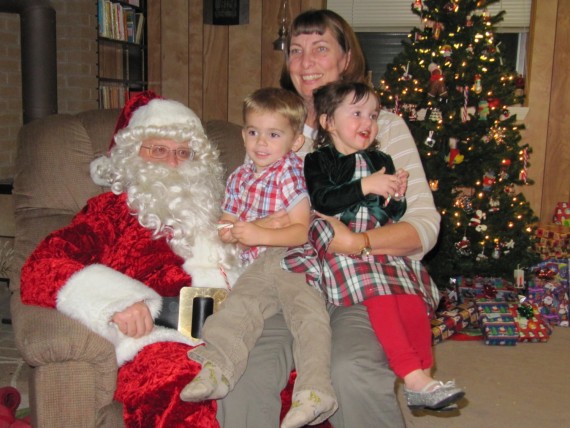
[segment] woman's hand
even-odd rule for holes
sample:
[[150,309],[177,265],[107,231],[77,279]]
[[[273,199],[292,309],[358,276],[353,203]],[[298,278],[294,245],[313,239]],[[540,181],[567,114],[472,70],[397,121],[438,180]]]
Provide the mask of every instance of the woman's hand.
[[280,210],[268,216],[258,220],[254,221],[254,224],[258,225],[265,228],[274,229],[279,229],[290,225],[291,221],[288,214],[286,210]]
[[130,337],[139,338],[148,334],[152,331],[154,324],[149,308],[145,303],[141,301],[133,304],[122,311],[114,314],[111,321],[115,323],[121,332]]
[[363,246],[364,242],[360,234],[352,232],[346,225],[336,218],[319,213],[315,213],[320,217],[328,221],[334,229],[334,237],[329,247],[329,252],[348,254],[355,254],[359,253]]
[[407,189],[409,174],[410,173],[401,168],[397,168],[395,175],[399,180],[400,182],[400,186],[397,191],[397,195],[396,198],[402,198],[405,196]]

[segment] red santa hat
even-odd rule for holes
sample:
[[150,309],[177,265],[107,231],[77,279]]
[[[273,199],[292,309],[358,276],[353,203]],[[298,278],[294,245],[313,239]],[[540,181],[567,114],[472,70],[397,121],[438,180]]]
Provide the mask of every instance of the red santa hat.
[[154,92],[149,90],[140,93],[132,97],[127,101],[120,114],[117,121],[113,134],[109,148],[110,151],[115,144],[115,136],[117,132],[125,128],[129,123],[134,112],[138,109],[148,104],[151,100],[160,98],[159,95]]
[[118,118],[107,155],[98,158],[91,162],[90,167],[91,177],[96,184],[103,186],[109,186],[107,180],[101,178],[99,172],[108,166],[110,152],[117,143],[116,137],[120,135],[124,139],[134,139],[142,144],[142,140],[149,138],[171,138],[173,129],[184,129],[190,131],[198,131],[203,132],[201,121],[193,111],[181,103],[173,100],[164,99],[152,91],[144,91],[131,98],[125,105]]

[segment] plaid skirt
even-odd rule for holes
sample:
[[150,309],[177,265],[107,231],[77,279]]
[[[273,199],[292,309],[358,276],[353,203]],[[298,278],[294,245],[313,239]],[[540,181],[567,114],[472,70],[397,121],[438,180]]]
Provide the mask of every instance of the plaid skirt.
[[439,290],[420,261],[401,256],[377,255],[366,256],[331,253],[327,251],[334,236],[334,230],[328,221],[317,217],[310,226],[308,242],[303,246],[290,248],[281,263],[283,268],[292,272],[305,273],[308,284],[324,292],[329,302],[338,306],[346,306],[359,303],[371,297],[380,295],[407,294],[419,295],[425,302],[430,316],[434,313],[439,301]]

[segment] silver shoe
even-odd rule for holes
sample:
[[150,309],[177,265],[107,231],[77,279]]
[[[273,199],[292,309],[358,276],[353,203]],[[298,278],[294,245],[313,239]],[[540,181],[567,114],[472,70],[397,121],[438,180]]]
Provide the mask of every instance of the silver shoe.
[[404,386],[404,394],[406,398],[408,407],[411,409],[422,409],[439,410],[444,408],[464,397],[465,393],[462,389],[456,387],[454,381],[450,381],[446,383],[434,380],[427,385],[421,391],[417,392],[407,390]]

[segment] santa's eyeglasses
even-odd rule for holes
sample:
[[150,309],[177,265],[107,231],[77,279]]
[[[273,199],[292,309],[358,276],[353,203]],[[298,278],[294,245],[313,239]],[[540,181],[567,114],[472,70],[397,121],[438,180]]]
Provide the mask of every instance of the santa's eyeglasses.
[[160,145],[153,145],[149,146],[140,146],[148,150],[149,150],[150,156],[156,159],[166,159],[172,151],[178,160],[192,160],[194,157],[194,151],[191,149],[182,147],[174,149],[171,149],[166,146]]

